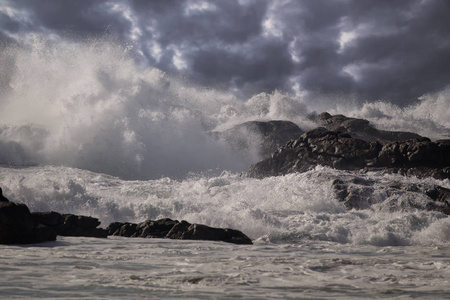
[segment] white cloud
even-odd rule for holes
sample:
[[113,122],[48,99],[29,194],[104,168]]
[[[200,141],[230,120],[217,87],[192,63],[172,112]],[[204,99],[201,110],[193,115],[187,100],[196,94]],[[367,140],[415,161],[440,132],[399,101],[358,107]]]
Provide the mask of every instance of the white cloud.
[[211,2],[195,0],[190,0],[192,1],[188,1],[187,5],[185,7],[184,14],[188,16],[189,16],[207,11],[213,11],[217,10],[217,7],[213,4]]

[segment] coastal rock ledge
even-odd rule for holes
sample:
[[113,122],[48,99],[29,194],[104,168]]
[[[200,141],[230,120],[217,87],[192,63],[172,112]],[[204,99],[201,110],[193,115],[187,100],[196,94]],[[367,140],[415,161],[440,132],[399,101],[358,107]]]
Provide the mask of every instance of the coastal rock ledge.
[[338,131],[330,131],[324,128],[317,128],[302,135],[297,139],[289,140],[286,145],[280,148],[270,156],[250,167],[242,176],[260,178],[271,176],[278,176],[296,172],[305,172],[314,168],[319,165],[332,167],[337,169],[348,170],[378,171],[382,172],[416,176],[420,178],[431,177],[439,179],[450,179],[450,139],[434,141],[424,137],[403,141],[397,141],[383,145],[377,141],[370,141],[354,138],[349,134]]
[[[290,140],[285,146],[280,148],[274,153],[251,167],[242,175],[247,177],[262,178],[270,176],[278,176],[296,172],[306,172],[319,165],[332,167],[336,169],[364,172],[376,171],[383,173],[397,173],[420,178],[431,177],[439,179],[450,179],[450,139],[433,142],[429,139],[422,137],[404,141],[397,141],[383,145],[378,141],[370,141],[354,138],[349,134],[338,131],[330,131],[324,128],[319,128],[302,134],[298,139]],[[393,182],[384,188],[386,196],[391,199],[391,206],[393,210],[408,206],[423,210],[429,210],[438,211],[450,216],[450,190],[441,186],[425,184],[407,185]],[[379,200],[373,187],[375,182],[356,178],[345,180],[345,175],[330,179],[338,201],[342,201],[348,209],[364,209],[376,204]],[[415,193],[416,200],[399,203],[408,193]]]
[[123,223],[119,222],[111,223],[107,229],[109,235],[129,237],[152,238],[163,238],[189,240],[201,240],[220,241],[237,244],[252,244],[252,240],[240,231],[227,228],[215,228],[200,224],[192,224],[185,221],[179,221],[166,218],[165,219],[155,220],[156,221],[150,220],[136,224],[134,223]]
[[45,212],[37,212],[31,213],[26,205],[13,203],[3,196],[1,188],[0,189],[0,244],[29,244],[38,243],[56,240],[57,236],[76,236],[105,238],[110,235],[129,237],[156,238],[164,238],[190,240],[199,240],[220,241],[237,244],[252,244],[252,240],[240,231],[226,228],[215,228],[200,224],[191,224],[185,221],[179,221],[168,219],[163,219],[154,221],[150,220],[138,224],[130,223],[121,223],[117,222],[111,223],[107,229],[99,228],[100,222],[97,218],[86,216],[81,216],[70,214],[62,214],[53,211]]

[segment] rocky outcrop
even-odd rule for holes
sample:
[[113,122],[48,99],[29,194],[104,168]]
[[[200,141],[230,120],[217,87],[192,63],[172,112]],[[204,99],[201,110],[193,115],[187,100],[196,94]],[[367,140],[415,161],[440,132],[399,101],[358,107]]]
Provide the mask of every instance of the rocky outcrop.
[[105,238],[109,235],[106,230],[98,227],[100,225],[100,221],[96,218],[87,216],[83,216],[70,214],[62,214],[52,211],[48,212],[36,212],[32,214],[38,223],[49,227],[53,229],[57,235],[62,236],[77,236],[92,237]]
[[9,202],[9,200],[5,197],[4,197],[2,189],[0,187],[0,202]]
[[420,138],[383,145],[377,141],[370,142],[355,138],[349,134],[336,131],[329,131],[324,128],[318,128],[304,134],[297,139],[289,141],[285,146],[277,150],[272,156],[261,161],[251,167],[242,175],[250,177],[261,178],[269,176],[277,176],[295,172],[305,172],[319,165],[328,166],[338,169],[349,170],[362,170],[369,171],[373,170],[392,173],[398,173],[420,177],[427,177],[431,176],[440,179],[450,178],[450,140],[442,140],[434,142],[427,138]]
[[262,158],[269,155],[288,141],[299,137],[303,132],[297,125],[289,121],[281,121],[275,120],[273,121],[251,121],[243,123],[223,132],[216,132],[214,133],[216,137],[223,138],[237,150],[247,150],[253,147],[257,149],[258,153]]
[[17,244],[38,243],[48,241],[54,241],[56,238],[56,234],[52,228],[38,223],[31,213],[26,205],[20,204],[16,204],[7,200],[4,196],[0,202],[0,244]]
[[132,223],[123,223],[117,222],[110,224],[108,228],[107,228],[109,235],[146,238],[163,238],[189,240],[202,240],[219,241],[237,244],[252,244],[251,239],[241,232],[237,230],[225,228],[215,228],[200,224],[191,224],[185,221],[179,221],[166,218],[154,221],[150,220],[138,224]]
[[63,215],[56,212],[39,212],[31,213],[26,205],[13,203],[3,196],[1,187],[0,190],[0,244],[23,244],[38,243],[56,240],[57,235],[66,236],[106,237],[107,237],[107,230],[96,227],[100,225],[99,219],[90,217],[67,214]]
[[191,224],[185,221],[179,221],[168,219],[164,219],[153,221],[149,220],[138,224],[130,223],[111,223],[107,229],[98,228],[100,222],[97,218],[68,214],[62,214],[53,211],[45,212],[37,212],[31,213],[26,205],[12,203],[3,195],[0,187],[0,244],[24,244],[37,243],[56,240],[56,236],[76,236],[105,238],[109,235],[129,237],[158,238],[164,238],[190,240],[201,240],[220,241],[238,244],[252,244],[252,240],[240,231],[227,228],[215,228],[200,224]]
[[312,120],[316,122],[321,126],[331,131],[339,131],[350,134],[352,137],[368,141],[377,141],[382,144],[386,144],[392,142],[410,140],[422,137],[415,133],[409,132],[387,131],[377,129],[371,125],[369,121],[364,119],[354,118],[347,117],[343,115],[331,115],[325,112],[312,117]]
[[394,181],[385,184],[382,189],[375,186],[380,183],[370,179],[362,178],[350,175],[342,175],[329,179],[332,180],[332,186],[338,200],[342,202],[349,209],[366,209],[370,207],[375,207],[383,202],[388,204],[379,207],[387,208],[391,211],[407,210],[412,209],[431,211],[438,211],[450,216],[450,189],[424,182],[420,183],[409,183]]

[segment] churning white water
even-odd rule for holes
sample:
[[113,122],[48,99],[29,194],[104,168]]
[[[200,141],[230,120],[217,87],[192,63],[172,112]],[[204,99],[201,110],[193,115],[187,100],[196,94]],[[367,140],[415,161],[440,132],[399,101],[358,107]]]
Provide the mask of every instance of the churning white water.
[[[243,122],[253,120],[290,120],[306,131],[316,126],[307,116],[314,112],[322,112],[323,105],[304,97],[275,92],[241,100],[226,92],[197,86],[154,69],[144,69],[136,64],[129,48],[100,40],[81,42],[42,41],[37,36],[28,47],[4,48],[0,53],[0,65],[4,71],[0,76],[0,185],[9,200],[27,204],[31,211],[54,211],[94,216],[100,219],[104,228],[112,221],[136,222],[166,217],[214,226],[235,228],[250,236],[256,245],[242,246],[221,243],[114,238],[104,239],[60,238],[55,242],[32,246],[0,246],[0,297],[5,298],[50,298],[137,299],[148,298],[235,299],[342,298],[357,297],[444,298],[449,296],[450,261],[450,220],[445,214],[406,207],[391,211],[392,200],[384,187],[393,181],[409,184],[425,183],[450,188],[449,180],[420,179],[374,173],[356,174],[320,167],[305,173],[260,179],[241,178],[238,174],[260,159],[256,150],[236,151],[225,141],[213,137],[211,131],[223,131]],[[446,90],[436,94],[423,96],[418,104],[403,109],[383,102],[350,105],[327,103],[329,112],[368,119],[380,129],[413,131],[434,139],[446,137],[450,131],[450,98]],[[330,177],[346,180],[356,177],[373,182],[378,204],[367,210],[347,210],[334,194]],[[409,193],[399,197],[412,197],[416,201],[423,201],[418,194]]]

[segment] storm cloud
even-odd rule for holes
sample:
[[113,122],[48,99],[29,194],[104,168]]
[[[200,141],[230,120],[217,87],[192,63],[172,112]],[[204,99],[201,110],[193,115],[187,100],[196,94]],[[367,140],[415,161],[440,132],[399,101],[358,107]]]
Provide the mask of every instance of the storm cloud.
[[215,1],[184,1],[174,0],[148,1],[140,0],[116,1],[2,0],[0,4],[0,44],[23,43],[33,34],[62,39],[82,39],[88,37],[111,37],[121,43],[132,45],[137,60],[142,64],[155,67],[171,74],[182,74],[203,85],[221,87],[245,98],[257,93],[278,90],[294,93],[345,95],[366,101],[383,100],[404,106],[412,103],[424,94],[444,90],[450,81],[450,2],[442,0],[390,0],[293,1],[239,0]]

